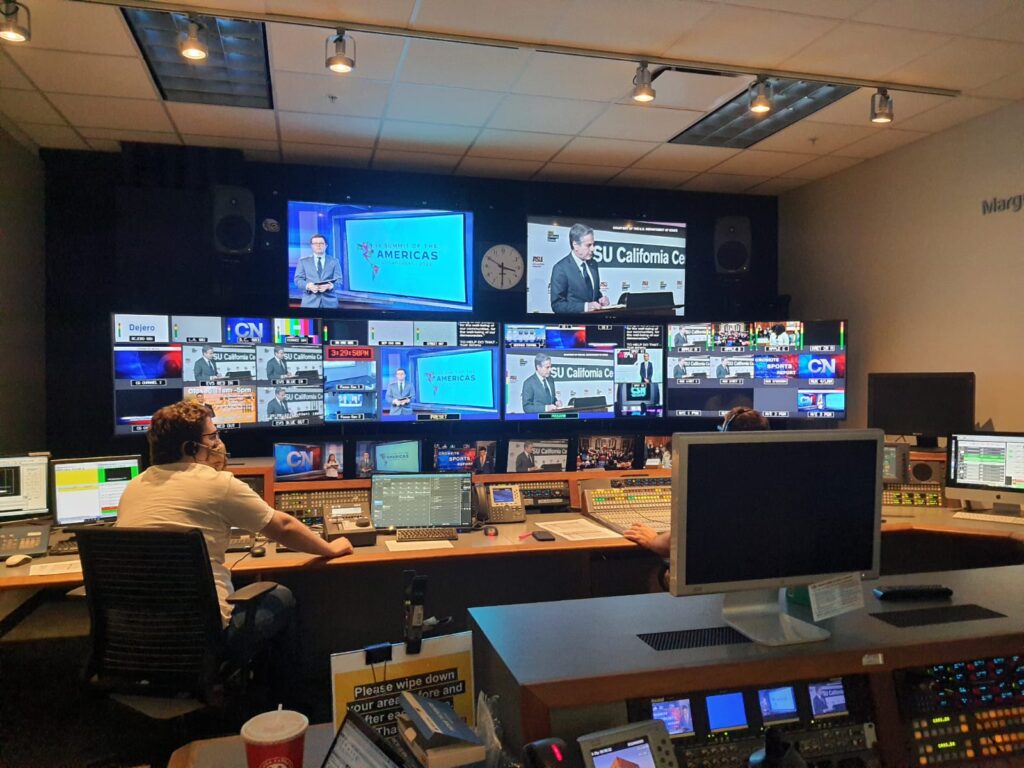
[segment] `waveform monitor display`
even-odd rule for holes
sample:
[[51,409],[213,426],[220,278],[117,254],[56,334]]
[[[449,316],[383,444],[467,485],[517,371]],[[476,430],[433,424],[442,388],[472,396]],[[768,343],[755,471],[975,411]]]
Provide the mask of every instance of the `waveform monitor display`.
[[771,418],[814,419],[845,419],[847,324],[841,320],[813,321],[785,321],[670,324],[667,331],[666,390],[666,415],[674,417],[720,417],[736,406],[755,408]]
[[321,310],[366,309],[429,311],[473,310],[473,267],[472,263],[473,217],[471,212],[293,201],[288,203],[288,294],[290,306]]
[[511,420],[589,419],[662,415],[662,387],[664,359],[664,330],[661,325],[506,325],[504,331],[505,363],[505,418]]

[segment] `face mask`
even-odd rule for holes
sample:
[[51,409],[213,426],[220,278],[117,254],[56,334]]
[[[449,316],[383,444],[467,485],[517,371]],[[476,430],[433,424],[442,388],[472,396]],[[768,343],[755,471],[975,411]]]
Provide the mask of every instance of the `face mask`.
[[213,446],[207,447],[206,456],[204,463],[219,471],[226,469],[229,454],[224,443],[219,438]]

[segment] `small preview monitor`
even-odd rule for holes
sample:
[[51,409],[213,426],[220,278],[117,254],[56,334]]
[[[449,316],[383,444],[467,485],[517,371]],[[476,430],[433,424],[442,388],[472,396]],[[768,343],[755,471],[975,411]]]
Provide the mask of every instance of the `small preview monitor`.
[[476,451],[469,443],[456,441],[445,443],[438,443],[434,445],[434,470],[438,472],[472,472]]
[[344,472],[344,444],[340,442],[324,443],[322,452],[323,460],[323,471],[325,479],[337,479],[343,476]]
[[375,472],[392,474],[403,473],[417,473],[421,471],[420,454],[420,443],[416,439],[390,442],[381,442],[374,445],[374,456]]
[[763,724],[768,725],[799,721],[799,716],[794,688],[790,686],[783,686],[778,688],[760,689],[758,693],[759,706]]
[[274,481],[293,481],[322,479],[324,475],[323,454],[323,446],[318,444],[275,443],[273,447],[274,459]]
[[404,760],[384,738],[380,736],[374,728],[366,723],[358,713],[348,710],[320,768],[348,768],[353,765],[362,768],[402,768],[405,764]]
[[49,514],[47,481],[48,471],[48,456],[16,456],[0,457],[0,522],[25,518],[43,516]]
[[59,459],[51,462],[55,521],[58,526],[104,522],[114,522],[117,517],[120,499],[128,483],[140,473],[141,455],[75,459]]
[[653,435],[644,436],[644,466],[648,468],[656,468],[671,469],[672,465],[671,448],[671,436]]
[[576,463],[577,471],[598,469],[619,470],[632,469],[635,450],[635,440],[632,436],[610,435],[599,435],[597,436],[582,436],[578,438],[578,453]]
[[886,443],[883,449],[883,481],[887,483],[903,483],[907,482],[909,447],[906,443]]
[[710,733],[718,733],[746,729],[748,725],[747,717],[742,692],[730,692],[726,693],[709,695],[705,699],[708,721],[708,725]]
[[1019,514],[1024,503],[1024,433],[992,432],[952,433],[947,448],[946,497],[974,503],[979,506],[992,506],[998,510]]
[[543,440],[509,440],[506,471],[519,473],[543,471],[565,471],[568,457],[568,439],[545,439]]
[[471,475],[466,474],[421,474],[388,476],[374,475],[371,484],[371,515],[375,528],[436,527],[465,527],[471,524],[471,502],[472,488]]
[[975,409],[975,374],[971,372],[944,372],[940,373],[868,373],[868,426],[880,429],[887,435],[913,435],[917,437],[917,446],[925,448],[936,448],[938,437],[945,437],[953,433],[969,433],[974,429]]
[[808,689],[811,705],[812,715],[816,718],[824,718],[841,716],[848,714],[848,709],[842,680],[837,678],[822,682],[809,684]]
[[678,698],[680,699],[651,700],[652,718],[663,722],[670,736],[675,737],[683,737],[695,735],[695,729],[693,720],[691,700],[687,698]]

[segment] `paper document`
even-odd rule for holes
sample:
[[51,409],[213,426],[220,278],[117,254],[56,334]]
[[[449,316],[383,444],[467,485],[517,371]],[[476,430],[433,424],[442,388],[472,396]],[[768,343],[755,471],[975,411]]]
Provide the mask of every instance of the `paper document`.
[[385,542],[389,551],[408,551],[425,550],[443,548],[453,548],[452,542],[447,540],[429,541],[417,541],[401,542],[392,540]]
[[80,573],[82,570],[81,560],[69,560],[60,562],[44,563],[30,565],[29,576],[35,576],[50,575],[70,573]]
[[579,541],[599,539],[622,538],[618,533],[585,519],[576,519],[541,523],[537,523],[537,527],[548,531],[569,541]]
[[812,611],[813,621],[819,621],[859,609],[864,607],[862,583],[859,573],[844,575],[809,585],[808,590]]

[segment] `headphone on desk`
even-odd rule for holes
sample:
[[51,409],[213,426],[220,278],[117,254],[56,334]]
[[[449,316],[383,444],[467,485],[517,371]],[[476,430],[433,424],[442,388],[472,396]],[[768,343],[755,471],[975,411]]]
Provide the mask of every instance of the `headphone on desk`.
[[728,415],[723,423],[717,427],[718,431],[723,432],[727,432],[734,419],[739,416],[746,413],[752,412],[754,409],[747,407],[741,407]]

